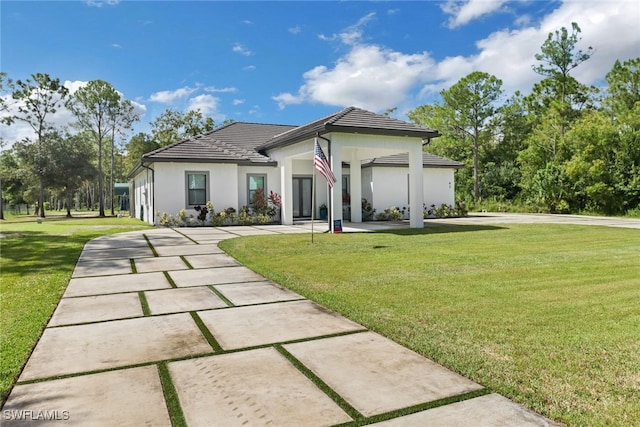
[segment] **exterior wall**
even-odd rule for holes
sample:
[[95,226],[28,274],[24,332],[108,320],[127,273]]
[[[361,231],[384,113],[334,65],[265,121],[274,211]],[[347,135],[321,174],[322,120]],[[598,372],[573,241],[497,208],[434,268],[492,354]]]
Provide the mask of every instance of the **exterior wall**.
[[[266,182],[265,195],[268,196],[270,191],[281,194],[280,175],[278,168],[267,166],[241,166],[237,167],[238,181],[237,207],[241,207],[249,204],[248,193],[248,175],[266,175]],[[214,204],[214,208],[219,211],[231,206],[218,206]]]
[[[164,212],[173,215],[177,214],[180,210],[187,208],[186,191],[186,171],[201,172],[208,172],[209,176],[207,200],[211,201],[216,211],[231,207],[238,209],[238,167],[234,164],[181,163],[168,163],[156,163],[152,166],[155,170],[155,185],[156,189],[155,200],[155,211],[160,215]],[[187,214],[197,215],[196,211],[192,209],[187,209]]]
[[454,174],[455,170],[450,168],[424,168],[424,182],[423,186],[424,190],[424,204],[428,207],[433,204],[433,205],[440,206],[441,204],[454,205],[455,201],[455,187]]
[[362,193],[362,198],[366,199],[370,203],[372,203],[373,197],[373,168],[363,168],[361,173]]
[[132,217],[139,219],[154,225],[153,202],[153,173],[149,170],[143,169],[140,173],[135,176],[132,181],[132,203],[130,207]]
[[[376,212],[380,212],[389,207],[395,206],[401,209],[410,206],[408,182],[409,168],[401,167],[387,167],[376,166],[363,169],[362,190],[363,197],[370,201]],[[424,203],[427,207],[433,204],[437,206],[444,204],[453,205],[455,200],[454,169],[448,168],[423,168],[423,185]]]

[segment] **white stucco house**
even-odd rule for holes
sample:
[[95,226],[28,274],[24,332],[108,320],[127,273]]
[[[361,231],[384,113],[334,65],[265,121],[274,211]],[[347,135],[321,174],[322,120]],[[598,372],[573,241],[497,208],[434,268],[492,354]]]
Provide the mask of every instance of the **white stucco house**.
[[[319,219],[319,206],[327,204],[331,220],[346,219],[355,222],[362,222],[361,201],[364,197],[379,212],[392,206],[408,208],[410,227],[423,228],[423,205],[454,204],[454,172],[463,164],[426,153],[422,149],[433,138],[440,136],[437,131],[354,107],[350,107],[302,126],[294,126],[235,122],[198,136],[184,140],[145,154],[129,175],[131,215],[152,224],[157,223],[159,213],[175,214],[183,209],[196,216],[195,208],[210,200],[216,212],[231,207],[237,210],[250,202],[254,191],[259,188],[281,194],[281,216],[283,224],[292,224],[296,219],[310,218],[314,207],[314,217]],[[314,139],[319,141],[337,180],[330,190],[323,175],[317,174],[315,196],[312,191]]]

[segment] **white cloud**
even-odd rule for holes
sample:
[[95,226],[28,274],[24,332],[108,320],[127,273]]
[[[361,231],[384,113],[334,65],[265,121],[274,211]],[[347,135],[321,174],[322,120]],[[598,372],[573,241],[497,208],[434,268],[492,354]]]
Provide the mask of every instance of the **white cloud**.
[[192,88],[187,86],[171,91],[160,91],[152,94],[149,99],[151,101],[160,103],[169,104],[175,101],[180,98],[188,96],[197,90],[196,88]]
[[332,68],[322,65],[316,67],[304,73],[303,78],[305,82],[296,93],[285,92],[272,97],[281,110],[289,105],[307,102],[318,102],[326,105],[341,106],[356,106],[376,111],[381,111],[402,103],[416,86],[425,82],[434,69],[435,64],[428,53],[406,54],[374,45],[361,43],[364,26],[375,18],[375,13],[369,13],[340,33],[329,36],[319,35],[321,39],[328,41],[338,40],[351,47],[350,51],[340,59]]
[[243,99],[235,99],[232,101],[232,105],[236,106],[241,105],[245,103],[245,100]]
[[213,116],[217,114],[217,110],[218,106],[219,98],[217,98],[212,95],[207,94],[203,94],[194,97],[189,100],[188,105],[188,110],[200,110],[204,116]]
[[[303,84],[295,91],[281,93],[272,98],[281,109],[289,105],[314,102],[341,107],[353,105],[377,111],[398,105],[402,109],[422,103],[433,95],[457,82],[461,78],[476,70],[490,73],[503,80],[503,88],[508,96],[517,90],[529,93],[533,85],[543,78],[531,70],[536,63],[535,57],[548,35],[564,26],[570,30],[572,22],[577,22],[582,30],[579,49],[585,50],[591,45],[595,50],[593,57],[573,70],[572,75],[584,84],[598,84],[618,59],[622,61],[639,56],[640,34],[637,30],[640,13],[640,3],[626,0],[603,2],[591,2],[566,0],[535,25],[527,25],[527,19],[515,19],[514,27],[497,31],[476,42],[477,52],[469,56],[453,55],[436,63],[427,52],[410,54],[362,42],[362,26],[374,16],[368,15],[342,33],[323,39],[342,41],[350,50],[332,65],[318,65],[303,74]],[[475,15],[468,11],[466,16],[480,16],[479,6]],[[497,3],[491,2],[495,9]]]
[[594,84],[604,77],[613,65],[616,59],[624,60],[639,56],[640,34],[637,30],[640,13],[640,3],[622,0],[613,2],[592,2],[566,1],[542,20],[539,26],[531,26],[513,30],[507,29],[495,32],[476,43],[479,52],[473,56],[463,57],[447,58],[439,63],[437,75],[442,87],[447,87],[474,69],[490,73],[503,80],[505,90],[509,93],[520,90],[526,93],[541,77],[532,71],[532,66],[537,64],[534,55],[540,52],[540,48],[549,34],[565,27],[571,32],[571,22],[578,22],[582,31],[578,48],[586,51],[590,45],[596,50],[590,59],[573,70],[572,75],[579,81],[585,84]]
[[116,48],[122,48],[122,46],[121,45],[116,43],[112,43],[111,46],[111,47]]
[[489,14],[501,9],[506,0],[468,0],[465,2],[461,2],[458,0],[449,0],[440,7],[447,14],[452,15],[447,25],[451,28],[455,28],[467,24],[471,21],[482,16]]
[[253,52],[245,47],[245,46],[239,43],[237,43],[233,46],[232,51],[240,54],[245,56],[249,56],[253,55]]
[[[10,126],[0,125],[1,135],[5,142],[11,145],[15,142],[28,138],[32,139],[35,138],[35,132],[29,125],[21,121],[16,121]],[[55,113],[46,117],[48,123],[58,129],[62,129],[66,128],[73,131],[70,126],[75,122],[75,118],[71,112],[61,103],[56,109]],[[69,95],[73,95],[77,90],[87,85],[88,81],[72,81],[66,80],[63,84],[69,91]],[[9,112],[0,113],[0,117],[17,114],[18,112],[18,104],[14,102],[8,94],[2,97],[8,102],[9,108]],[[145,105],[136,101],[131,101],[134,107],[134,111],[142,118],[146,113],[147,109]],[[126,99],[122,93],[118,92],[122,97]]]
[[327,41],[331,41],[338,40],[347,45],[354,45],[360,42],[362,38],[362,34],[365,26],[369,22],[375,18],[375,12],[372,12],[359,19],[357,23],[348,27],[340,33],[329,36],[322,34],[318,36],[321,40]]
[[244,67],[243,70],[248,71],[252,71],[256,69],[256,66],[254,65],[251,65]]
[[114,6],[120,3],[120,0],[87,0],[86,3],[88,6],[101,8],[105,5],[112,6]]
[[239,90],[235,87],[217,88],[214,86],[210,86],[203,89],[207,92],[216,93],[235,93]]
[[291,27],[287,30],[292,34],[299,34],[302,30],[300,26],[298,25],[294,26],[296,27]]
[[334,68],[330,69],[324,66],[318,66],[308,71],[303,75],[305,83],[299,90],[297,94],[283,93],[273,98],[282,109],[289,104],[297,104],[303,102],[318,102],[328,105],[343,106],[352,105],[376,111],[380,111],[397,105],[402,102],[409,92],[416,84],[424,82],[435,64],[427,53],[409,55],[372,45],[356,45],[350,52],[338,61]]

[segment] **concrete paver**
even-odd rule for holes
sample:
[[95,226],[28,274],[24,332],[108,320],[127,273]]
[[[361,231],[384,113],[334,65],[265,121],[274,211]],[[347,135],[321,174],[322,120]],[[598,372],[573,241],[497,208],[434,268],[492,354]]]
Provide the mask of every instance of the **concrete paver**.
[[51,319],[48,325],[49,327],[92,322],[100,322],[104,321],[128,318],[139,317],[143,315],[142,305],[137,293],[127,293],[125,294],[117,294],[69,298],[62,298]]
[[362,326],[336,314],[308,300],[241,307],[235,307],[223,310],[202,311],[198,313],[203,322],[213,335],[224,350],[244,348],[340,333],[352,331],[363,330]]
[[284,348],[300,360],[360,412],[367,416],[379,414],[423,403],[482,389],[483,387],[373,332],[367,332],[285,345]]
[[197,227],[195,228],[191,228],[181,229],[181,233],[186,236],[196,241],[207,240],[217,240],[219,241],[231,238],[237,237],[237,236],[226,231],[222,231],[217,228]]
[[338,424],[352,420],[334,402],[273,348],[260,349],[181,361],[169,363],[169,370],[173,379],[188,426],[317,426]]
[[86,243],[83,250],[96,250],[128,248],[149,248],[148,244],[144,238],[140,234],[140,236],[117,239],[104,239],[100,238],[90,241]]
[[240,266],[241,264],[231,256],[224,254],[207,254],[205,255],[197,255],[185,256],[185,258],[193,268],[199,269],[202,268],[225,267],[232,266]]
[[194,287],[192,288],[185,288],[148,291],[144,293],[150,310],[151,314],[162,314],[221,308],[227,307],[226,303],[207,287]]
[[149,242],[154,248],[165,246],[190,245],[195,245],[196,243],[188,238],[180,235],[176,237],[172,236],[148,236]]
[[371,424],[380,427],[422,427],[426,426],[441,427],[469,427],[470,423],[476,426],[515,426],[522,427],[553,426],[557,425],[538,414],[532,412],[497,394],[490,394],[435,408],[383,422]]
[[264,278],[244,266],[235,266],[233,267],[222,267],[203,269],[187,270],[168,272],[177,287],[183,287],[209,285],[256,281],[264,280]]
[[30,426],[48,424],[29,419],[17,420],[19,416],[37,419],[38,415],[46,416],[39,411],[48,411],[48,416],[55,418],[49,422],[50,425],[83,426],[89,425],[97,427],[126,426],[136,427],[148,425],[167,426],[171,425],[156,365],[140,367],[15,386],[8,401],[3,410],[3,414],[15,414],[1,421],[3,426]]
[[156,289],[170,288],[171,286],[163,273],[158,272],[150,273],[119,275],[101,277],[72,278],[63,296],[66,298],[71,297],[118,293],[140,291]]
[[72,277],[78,277],[101,276],[120,274],[128,274],[132,272],[130,260],[128,259],[107,259],[103,260],[79,260],[76,265]]
[[138,273],[152,272],[176,270],[181,270],[189,268],[179,256],[170,256],[166,257],[158,257],[136,258],[133,260]]
[[162,316],[147,317],[65,327],[47,328],[36,346],[20,377],[22,381],[126,366],[141,363],[208,353],[213,351],[189,314],[185,313]]
[[305,298],[298,294],[269,281],[257,282],[234,284],[215,285],[215,288],[235,305],[241,305],[260,304],[274,302],[285,301]]
[[159,256],[165,256],[180,255],[185,256],[189,255],[206,254],[223,254],[224,252],[215,244],[200,244],[198,245],[176,246],[164,246],[154,247]]
[[79,259],[83,261],[88,260],[122,259],[129,259],[139,257],[153,257],[153,254],[151,250],[145,242],[145,246],[137,247],[127,247],[111,249],[100,249],[84,250]]

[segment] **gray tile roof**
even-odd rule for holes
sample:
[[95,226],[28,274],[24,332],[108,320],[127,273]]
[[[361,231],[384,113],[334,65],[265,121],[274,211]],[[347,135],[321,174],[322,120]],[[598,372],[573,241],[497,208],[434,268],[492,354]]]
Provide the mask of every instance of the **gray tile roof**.
[[143,160],[158,161],[218,162],[223,163],[252,164],[275,164],[269,157],[256,151],[256,147],[273,136],[293,128],[293,126],[235,122],[204,134],[169,145],[143,155]]
[[437,131],[414,124],[354,107],[348,107],[338,112],[302,126],[292,129],[265,142],[259,149],[266,150],[289,145],[308,139],[318,134],[328,133],[332,131],[350,133],[377,134],[400,136],[414,136],[426,139],[441,136]]
[[[312,137],[318,133],[322,134],[333,131],[357,133],[418,136],[425,139],[440,136],[437,131],[354,107],[350,107],[302,126],[295,126],[237,122],[231,123],[204,134],[174,143],[143,155],[142,162],[195,162],[273,165],[277,164],[267,156],[268,149],[290,145]],[[408,164],[408,154],[394,156],[388,156],[366,161],[365,165],[386,165],[399,166]],[[460,163],[425,153],[424,158],[425,165],[437,167],[462,167]]]

